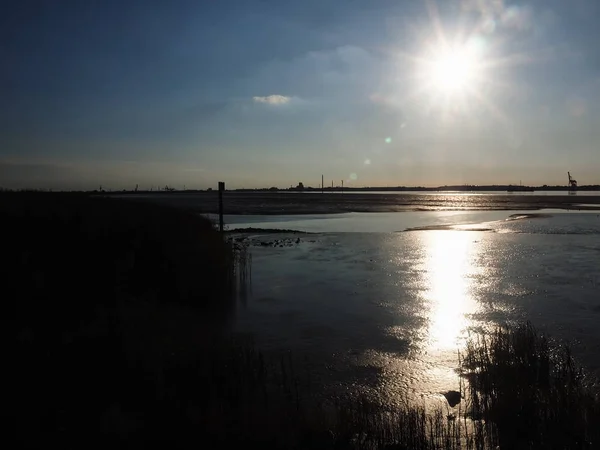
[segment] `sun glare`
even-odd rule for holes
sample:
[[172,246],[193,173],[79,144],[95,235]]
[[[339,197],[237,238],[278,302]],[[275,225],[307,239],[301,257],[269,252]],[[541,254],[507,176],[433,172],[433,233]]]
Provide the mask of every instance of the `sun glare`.
[[472,54],[466,50],[462,49],[451,49],[434,56],[429,63],[431,72],[429,76],[434,87],[445,93],[451,93],[468,89],[471,84],[475,82],[475,78],[476,67],[475,60]]
[[468,232],[460,231],[432,231],[427,234],[428,239],[427,243],[428,259],[427,270],[429,274],[428,282],[430,287],[426,294],[430,306],[429,349],[445,350],[455,348],[464,337],[463,334],[469,323],[468,315],[475,312],[476,304],[472,294],[471,276],[476,270],[472,263],[478,249],[473,243],[473,238]]
[[[453,120],[469,116],[476,119],[489,115],[503,124],[510,125],[510,118],[494,100],[506,94],[513,94],[518,83],[506,79],[511,67],[545,59],[527,52],[505,53],[512,39],[511,31],[520,30],[522,26],[532,25],[527,9],[514,6],[504,7],[501,0],[494,1],[494,7],[490,8],[487,1],[473,0],[466,3],[457,17],[441,15],[437,1],[425,1],[430,23],[423,27],[415,27],[412,34],[414,47],[410,50],[400,47],[390,51],[398,60],[399,74],[397,78],[399,84],[398,93],[390,96],[390,103],[410,104],[429,117],[439,117],[446,124],[451,124]],[[472,12],[480,12],[480,18]],[[451,28],[446,29],[446,22]]]
[[466,46],[462,47],[458,46],[450,48],[442,46],[433,51],[423,60],[422,75],[429,86],[440,93],[448,96],[461,94],[462,95],[469,91],[475,90],[479,75],[477,54],[473,50]]
[[475,39],[466,40],[452,43],[445,39],[441,39],[426,46],[419,57],[414,57],[416,85],[411,97],[422,97],[418,100],[424,100],[425,107],[429,110],[440,109],[446,117],[450,117],[456,113],[472,113],[488,103],[485,96],[489,91],[491,74],[485,69],[490,65],[484,44]]

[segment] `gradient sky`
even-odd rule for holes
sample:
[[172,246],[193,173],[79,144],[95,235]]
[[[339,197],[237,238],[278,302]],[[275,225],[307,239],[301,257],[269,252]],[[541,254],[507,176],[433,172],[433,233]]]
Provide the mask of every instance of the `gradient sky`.
[[[322,172],[326,181],[359,186],[473,184],[566,184],[566,173],[569,169],[583,185],[600,183],[600,0],[532,0],[521,2],[494,0],[194,0],[18,0],[4,1],[0,11],[0,186],[80,189],[164,186],[206,188],[224,179],[229,188],[304,185],[318,186]],[[478,76],[465,92],[446,93],[427,85],[420,72],[430,53],[446,46],[477,49]]]

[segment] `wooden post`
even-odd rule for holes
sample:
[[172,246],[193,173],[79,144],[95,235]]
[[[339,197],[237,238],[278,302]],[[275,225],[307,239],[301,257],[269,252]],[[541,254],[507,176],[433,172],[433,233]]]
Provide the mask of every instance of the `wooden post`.
[[220,232],[223,232],[224,227],[223,212],[223,192],[225,189],[225,183],[223,182],[218,182],[218,186],[219,208],[219,228]]
[[324,191],[324,176],[322,175],[321,190],[323,195]]

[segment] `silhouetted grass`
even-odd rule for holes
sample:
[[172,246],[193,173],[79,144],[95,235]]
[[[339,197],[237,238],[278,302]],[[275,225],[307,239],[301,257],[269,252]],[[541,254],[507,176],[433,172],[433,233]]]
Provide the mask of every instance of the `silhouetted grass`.
[[468,391],[471,401],[471,415],[476,419],[485,421],[489,430],[488,437],[493,437],[491,444],[504,448],[533,449],[573,449],[596,448],[600,447],[600,402],[581,368],[577,366],[568,347],[551,345],[547,337],[539,334],[530,323],[510,328],[499,328],[489,335],[470,341],[462,362],[468,381]]
[[455,417],[447,416],[445,410],[429,410],[407,401],[393,409],[375,404],[360,396],[336,403],[322,401],[307,394],[308,381],[302,369],[297,370],[289,357],[267,358],[248,341],[222,341],[190,362],[177,359],[165,364],[161,401],[160,412],[154,416],[146,411],[142,414],[147,421],[140,439],[144,442],[162,440],[173,445],[181,439],[218,448],[233,445],[258,445],[262,448],[391,449],[481,449],[514,448],[519,449],[598,448],[599,403],[589,390],[569,354],[551,346],[528,325],[509,329],[503,328],[491,335],[470,342],[462,362],[467,381],[463,394],[468,400]]
[[[255,378],[255,394],[268,384],[269,375],[279,380],[270,402],[260,403],[260,395],[250,402],[253,420],[241,435],[246,442],[264,441],[260,437],[281,435],[289,439],[285,448],[392,449],[591,449],[600,447],[600,402],[591,383],[575,362],[568,347],[554,344],[528,324],[502,327],[487,335],[480,335],[470,341],[460,362],[465,382],[462,387],[462,394],[468,401],[460,407],[456,417],[448,416],[444,410],[427,410],[406,400],[402,406],[392,409],[375,404],[360,396],[338,403],[323,404],[305,398],[294,389],[300,378],[284,366],[267,366],[258,352],[240,359],[255,369],[251,370],[240,369],[233,372],[262,374],[262,378]],[[256,426],[256,420],[261,417],[278,418],[264,427]],[[256,412],[268,410],[268,404],[276,408],[265,416]],[[240,380],[235,385],[244,385]]]

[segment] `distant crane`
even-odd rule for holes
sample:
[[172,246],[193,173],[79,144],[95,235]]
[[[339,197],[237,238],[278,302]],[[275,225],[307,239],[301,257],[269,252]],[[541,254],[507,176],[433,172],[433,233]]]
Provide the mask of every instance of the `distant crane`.
[[570,172],[568,172],[568,174],[569,186],[571,190],[576,190],[577,188],[577,181],[571,177]]

